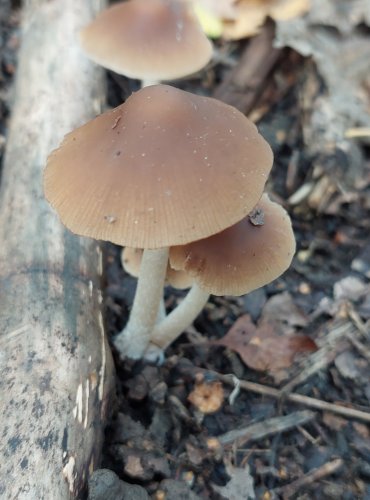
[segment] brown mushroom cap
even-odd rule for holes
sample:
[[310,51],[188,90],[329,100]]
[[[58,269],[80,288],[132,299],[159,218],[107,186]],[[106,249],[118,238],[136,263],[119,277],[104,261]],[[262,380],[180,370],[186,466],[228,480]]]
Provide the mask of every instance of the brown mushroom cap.
[[90,24],[81,32],[80,41],[83,49],[90,58],[97,63],[118,73],[134,78],[153,80],[166,80],[179,78],[193,73],[204,67],[212,57],[212,46],[202,30],[189,5],[182,1],[172,0],[132,0],[127,2],[114,5],[104,11]]
[[[140,267],[143,253],[143,249],[138,249],[126,247],[122,250],[121,259],[122,265],[126,272],[132,276],[137,278],[139,275]],[[177,271],[171,268],[172,267],[168,264],[166,275],[166,283],[177,289],[184,289],[188,288],[192,286],[194,280],[190,275],[183,271]]]
[[44,176],[44,186],[46,197],[69,229],[77,234],[136,248],[158,248],[187,243],[216,233],[235,223],[251,211],[261,196],[273,159],[270,147],[258,132],[254,124],[234,108],[214,99],[199,96],[165,85],[148,86],[134,94],[122,105],[103,114],[67,135],[59,148],[50,154]]
[[282,274],[289,267],[295,251],[295,241],[290,219],[286,211],[279,205],[269,200],[268,196],[264,194],[252,213],[236,224],[219,233],[208,238],[193,242],[183,246],[177,246],[170,249],[170,262],[172,267],[189,273],[197,284],[206,291],[215,295],[243,295],[272,281]]

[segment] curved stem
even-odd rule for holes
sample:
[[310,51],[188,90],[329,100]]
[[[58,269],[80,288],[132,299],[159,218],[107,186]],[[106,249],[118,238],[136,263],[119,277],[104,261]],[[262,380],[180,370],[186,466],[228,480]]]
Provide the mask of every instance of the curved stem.
[[151,336],[151,342],[164,350],[188,327],[192,324],[195,319],[202,310],[207,302],[209,297],[209,293],[203,290],[195,283],[184,299],[163,321],[156,325]]
[[129,319],[127,324],[123,331],[118,334],[114,340],[114,344],[122,357],[129,357],[135,359],[139,359],[147,347],[155,324],[156,324],[160,307],[160,303],[163,297],[164,284],[168,261],[168,248],[151,250],[145,249],[143,253],[136,292],[133,305]]

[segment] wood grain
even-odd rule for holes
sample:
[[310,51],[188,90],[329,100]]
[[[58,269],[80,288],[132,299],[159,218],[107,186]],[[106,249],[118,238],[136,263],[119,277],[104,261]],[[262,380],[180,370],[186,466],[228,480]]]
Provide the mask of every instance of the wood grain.
[[104,95],[103,73],[82,55],[77,42],[78,30],[94,17],[104,2],[100,0],[79,1],[71,0],[29,0],[24,3],[21,47],[19,55],[13,112],[11,120],[0,190],[0,427],[0,497],[9,499],[80,498],[84,491],[87,477],[99,461],[105,420],[113,387],[113,367],[110,352],[105,337],[100,307],[101,301],[100,283],[101,253],[97,242],[76,237],[64,229],[43,197],[42,174],[48,153],[58,145],[65,133],[99,113]]

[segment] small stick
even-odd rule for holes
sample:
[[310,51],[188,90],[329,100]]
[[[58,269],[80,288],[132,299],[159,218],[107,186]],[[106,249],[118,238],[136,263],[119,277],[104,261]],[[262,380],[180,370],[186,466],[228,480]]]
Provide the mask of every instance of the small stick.
[[232,430],[222,435],[217,437],[218,441],[223,445],[231,444],[240,439],[243,443],[260,440],[270,435],[290,430],[292,428],[306,423],[315,417],[315,413],[307,410],[302,411],[297,411],[285,416],[278,417],[274,417],[258,423],[250,425],[241,429]]
[[[290,401],[323,411],[327,411],[341,415],[345,417],[357,419],[370,422],[370,408],[367,412],[324,401],[314,398],[294,393],[290,393],[285,397]],[[270,387],[246,381],[240,381],[240,388],[251,391],[253,392],[270,396],[277,398],[281,398],[282,394],[280,390]]]
[[[344,323],[340,323],[336,326],[325,336],[323,344],[318,351],[306,357],[302,364],[303,368],[301,372],[282,388],[281,392],[287,394],[297,386],[303,383],[310,377],[329,365],[335,358],[339,351],[338,344],[339,340],[346,339],[347,335],[353,335],[357,332],[352,324],[348,321]],[[346,343],[341,350],[343,350],[347,345],[347,341]]]
[[284,500],[293,497],[298,491],[301,487],[309,485],[323,478],[332,474],[342,467],[344,463],[342,459],[338,458],[326,463],[319,467],[311,471],[300,478],[287,485],[282,487],[275,490],[276,493],[282,496]]
[[349,341],[356,349],[360,354],[362,356],[370,362],[370,349],[368,348],[361,342],[355,337],[348,335],[347,334],[347,338]]
[[353,323],[365,338],[369,339],[370,330],[368,326],[364,323],[359,315],[355,309],[351,306],[350,306],[347,311],[349,316]]
[[[272,397],[279,399],[283,396],[288,400],[295,403],[302,404],[308,407],[337,414],[348,418],[361,420],[366,422],[370,422],[370,407],[367,412],[324,401],[314,398],[294,393],[284,394],[278,389],[260,384],[238,379],[239,381],[238,387],[241,389]],[[212,374],[220,380],[228,385],[235,386],[234,378],[237,378],[233,375],[223,375],[210,370],[202,370],[198,369],[197,371],[206,372]]]

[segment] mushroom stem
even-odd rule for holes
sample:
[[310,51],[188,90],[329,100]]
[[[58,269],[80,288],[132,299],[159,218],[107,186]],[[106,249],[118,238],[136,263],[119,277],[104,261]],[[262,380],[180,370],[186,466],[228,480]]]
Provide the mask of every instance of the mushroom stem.
[[141,88],[142,88],[153,85],[157,85],[159,82],[156,80],[145,79],[141,80]]
[[156,325],[151,336],[151,342],[164,350],[191,324],[202,310],[209,299],[209,293],[201,289],[197,284],[194,284],[184,299],[161,323]]
[[168,261],[168,248],[151,250],[145,249],[143,253],[136,292],[133,305],[129,319],[127,324],[123,331],[119,333],[114,340],[114,344],[122,358],[127,357],[134,359],[139,359],[143,354],[149,343],[150,338],[158,317],[161,301],[163,297],[164,284]]
[[163,295],[160,301],[159,308],[156,321],[156,324],[158,324],[166,318],[166,310],[165,303]]

